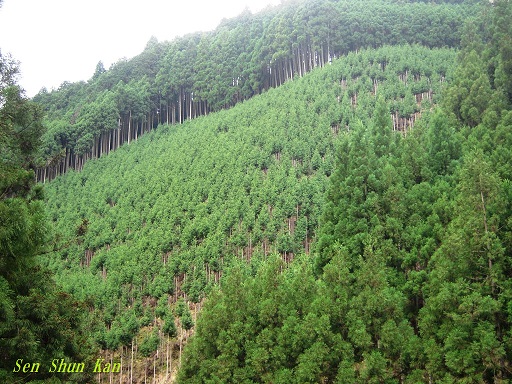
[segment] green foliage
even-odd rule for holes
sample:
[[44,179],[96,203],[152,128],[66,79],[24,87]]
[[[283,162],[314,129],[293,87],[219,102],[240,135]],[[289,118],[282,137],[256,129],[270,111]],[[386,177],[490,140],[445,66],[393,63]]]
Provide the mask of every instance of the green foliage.
[[189,311],[187,307],[187,310],[182,314],[180,318],[182,326],[185,330],[190,330],[194,325],[194,324],[190,310]]
[[144,340],[142,341],[138,347],[138,349],[142,355],[143,356],[147,357],[157,350],[160,343],[160,337],[159,337],[157,329],[155,329],[152,333],[148,334]]
[[[26,98],[12,77],[16,71],[9,58],[0,55],[0,195],[0,379],[4,382],[26,382],[36,379],[49,379],[54,375],[50,372],[17,373],[13,371],[17,359],[33,362],[48,362],[57,357],[90,363],[93,348],[87,335],[86,312],[83,306],[70,295],[62,292],[55,284],[49,271],[39,265],[36,255],[44,250],[49,238],[41,186],[34,186],[34,169],[42,133],[41,112],[38,106]],[[64,373],[54,377],[59,383],[61,379],[77,382],[87,382],[90,378],[89,373],[75,374]]]
[[[186,330],[190,330],[193,326],[194,325],[191,313],[187,303],[186,304],[184,300],[179,300],[176,305],[175,311],[176,315],[180,318],[182,328]],[[170,324],[166,327],[171,327],[171,331],[172,331],[172,327]],[[169,319],[168,317],[167,321],[171,321],[170,317]],[[172,318],[173,324],[174,322]]]
[[[300,258],[284,267],[279,259],[268,259],[253,275],[248,267],[232,269],[224,279],[220,289],[212,292],[198,321],[197,333],[187,349],[179,382],[220,380],[228,383],[233,377],[248,382],[325,382],[380,383],[384,382],[503,383],[511,381],[509,362],[512,356],[510,311],[512,266],[510,169],[507,165],[510,153],[510,111],[501,82],[492,81],[487,69],[504,58],[493,36],[488,42],[483,37],[492,35],[487,31],[475,34],[482,42],[477,41],[459,55],[459,64],[439,109],[424,115],[421,122],[405,136],[392,131],[388,118],[386,100],[379,96],[374,104],[359,96],[355,114],[372,105],[374,113],[370,119],[355,119],[337,141],[335,169],[331,177],[318,235],[316,258]],[[510,13],[510,2],[499,2],[493,10],[491,32],[503,21],[496,12]]]
[[[511,379],[512,270],[511,171],[512,148],[507,23],[511,2],[483,5],[490,12],[467,25],[454,71],[455,51],[414,45],[389,46],[384,43],[420,42],[429,47],[458,45],[461,21],[479,7],[418,2],[334,1],[300,2],[282,5],[275,13],[243,14],[236,20],[227,20],[213,33],[195,34],[164,44],[152,39],[141,56],[98,72],[89,84],[64,84],[58,92],[39,95],[49,114],[48,154],[65,147],[70,151],[96,149],[110,127],[132,139],[149,128],[159,127],[139,140],[47,184],[47,202],[53,233],[50,252],[43,258],[65,290],[90,303],[91,332],[100,346],[115,349],[141,339],[140,352],[148,357],[158,348],[161,333],[173,337],[195,327],[194,336],[185,349],[179,382],[340,382],[344,383],[505,382]],[[8,278],[1,277],[0,314],[7,322],[16,316]],[[4,231],[2,247],[19,252],[14,232]],[[194,325],[189,305],[192,301],[203,308]],[[8,222],[30,232],[30,220]],[[237,104],[234,108],[203,117],[197,116]],[[20,200],[9,203],[27,216]],[[182,125],[157,125],[165,121]]]
[[174,316],[169,312],[163,317],[164,323],[162,330],[164,333],[170,337],[175,337],[177,334],[177,329],[176,329]]
[[[403,46],[361,51],[334,62],[329,66],[245,102],[232,109],[196,119],[179,126],[161,126],[155,131],[105,157],[89,162],[80,173],[70,172],[46,185],[48,213],[53,228],[52,251],[43,258],[65,289],[82,300],[90,300],[95,311],[90,315],[101,321],[96,338],[99,345],[114,349],[122,345],[129,346],[139,330],[157,317],[164,321],[164,332],[174,336],[174,320],[171,311],[174,297],[186,297],[174,309],[184,329],[193,327],[190,311],[182,311],[185,302],[200,302],[208,293],[223,270],[239,259],[261,263],[273,252],[279,252],[288,262],[299,254],[309,251],[319,223],[328,177],[332,173],[335,147],[347,145],[347,137],[356,132],[360,141],[347,152],[340,151],[346,162],[358,167],[359,173],[348,179],[336,174],[357,196],[365,195],[362,180],[367,179],[368,213],[376,190],[387,189],[388,206],[401,191],[394,181],[399,170],[396,166],[386,168],[385,172],[368,174],[372,162],[396,152],[398,136],[392,132],[389,105],[402,102],[391,94],[402,57],[407,55],[432,63],[431,75],[446,67],[445,61],[455,59],[452,50],[431,50],[417,46]],[[357,72],[364,75],[369,70],[367,64],[385,56],[387,65],[378,71],[380,96],[376,97],[352,75]],[[357,90],[358,105],[343,109],[342,100],[351,90]],[[396,221],[390,220],[385,230],[390,233],[399,231]],[[359,231],[364,221],[354,221],[353,231]],[[362,236],[353,245],[362,248],[365,240]],[[379,146],[379,158],[369,149]],[[441,83],[431,83],[432,89],[440,90]]]
[[[111,135],[108,146],[117,148],[116,134],[124,142],[136,138],[138,134],[157,127],[160,122],[179,122],[229,107],[291,79],[297,78],[318,67],[323,67],[334,59],[365,48],[377,48],[387,45],[420,44],[427,47],[458,47],[465,18],[476,15],[480,7],[470,2],[444,2],[438,3],[365,0],[356,2],[341,0],[336,1],[324,0],[312,2],[301,0],[291,2],[254,14],[245,12],[235,18],[223,21],[213,32],[192,34],[167,42],[159,42],[153,37],[142,53],[130,60],[121,60],[106,71],[100,61],[91,79],[81,83],[63,83],[56,91],[40,93],[33,99],[44,106],[48,114],[47,123],[48,131],[44,138],[46,159],[55,159],[64,149],[68,156],[80,155],[96,157],[102,146],[99,140],[101,133]],[[409,118],[415,108],[412,93],[407,93],[406,103],[400,104],[400,116]],[[499,81],[504,82],[509,66],[506,58],[500,68]],[[374,68],[387,66],[385,54],[370,65]],[[468,117],[475,116],[474,104],[480,102],[476,100],[468,105]],[[405,61],[398,72],[405,73],[409,70]],[[506,27],[503,23],[499,36],[506,36]],[[371,73],[366,84],[370,86],[375,77]],[[472,93],[478,99],[478,91],[483,87],[476,87]],[[105,98],[116,101],[115,105],[105,102]],[[429,89],[424,80],[423,87]]]
[[[0,198],[19,196],[25,198],[31,192],[33,171],[38,163],[38,152],[43,131],[42,118],[42,112],[38,105],[28,100],[17,85],[10,85],[8,81],[0,84],[0,150],[2,154],[0,165]],[[1,55],[0,60],[5,61]],[[33,193],[38,192],[34,189]]]

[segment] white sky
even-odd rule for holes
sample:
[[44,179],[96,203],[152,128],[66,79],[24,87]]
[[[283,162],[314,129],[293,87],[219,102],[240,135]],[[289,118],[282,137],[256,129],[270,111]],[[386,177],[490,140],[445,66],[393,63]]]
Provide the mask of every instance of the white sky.
[[19,83],[26,91],[27,96],[32,97],[44,86],[49,90],[56,88],[64,81],[74,82],[91,78],[97,64],[101,59],[107,69],[115,62],[124,57],[130,58],[142,52],[151,35],[157,37],[158,41],[170,40],[192,32],[213,30],[223,18],[230,18],[238,15],[247,7],[254,13],[270,5],[278,5],[281,0],[132,0],[4,0],[0,9],[0,49],[2,54],[11,53],[16,60],[20,61],[21,77]]

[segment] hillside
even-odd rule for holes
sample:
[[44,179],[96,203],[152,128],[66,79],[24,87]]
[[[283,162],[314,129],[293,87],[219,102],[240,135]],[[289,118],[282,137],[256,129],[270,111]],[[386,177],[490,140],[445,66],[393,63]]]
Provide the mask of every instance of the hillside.
[[[417,45],[363,51],[337,60],[333,64],[227,110],[189,121],[181,125],[160,126],[154,131],[104,157],[86,164],[81,172],[71,171],[46,186],[48,213],[54,227],[54,252],[45,257],[59,284],[79,299],[89,301],[94,309],[90,316],[96,320],[95,339],[103,348],[116,349],[122,345],[130,346],[139,329],[174,319],[169,306],[181,298],[197,304],[219,279],[223,270],[238,259],[258,264],[276,252],[289,263],[298,253],[309,253],[323,207],[328,177],[333,172],[335,143],[339,135],[372,121],[376,100],[375,91],[387,99],[386,115],[391,123],[391,112],[405,123],[413,120],[420,110],[430,108],[442,86],[448,63],[454,62],[455,53],[450,50],[431,50]],[[404,57],[416,58],[410,62],[429,63],[428,78],[420,67],[409,66],[409,79],[401,71]],[[130,316],[136,318],[135,327],[129,320]]]
[[[510,2],[449,1],[445,2],[401,1],[290,0],[277,7],[225,21],[213,32],[185,36],[168,43],[151,40],[142,54],[105,70],[100,63],[90,81],[65,85],[27,101],[14,79],[16,64],[0,54],[0,308],[0,380],[6,382],[171,382],[190,383],[505,383],[512,380],[512,149],[512,7]],[[48,363],[56,356],[93,366],[98,357],[120,371],[52,373],[21,369],[19,360]]]
[[[508,383],[512,378],[512,258],[512,190],[510,181],[512,174],[512,94],[510,90],[512,75],[511,2],[496,2],[492,11],[492,24],[480,29],[473,23],[466,27],[455,71],[450,74],[450,83],[441,93],[441,102],[406,134],[395,132],[379,87],[371,121],[357,123],[339,136],[336,143],[334,171],[330,177],[315,242],[313,257],[303,256],[288,265],[277,254],[255,269],[237,262],[225,275],[221,285],[209,295],[196,326],[196,334],[187,346],[179,376],[179,383],[217,382],[237,383]],[[415,61],[410,54],[407,63]]]
[[177,123],[229,107],[287,81],[301,76],[313,69],[331,63],[334,59],[363,48],[377,48],[385,45],[418,44],[431,48],[458,47],[464,20],[477,15],[481,7],[475,1],[433,3],[365,0],[361,1],[302,0],[288,2],[253,15],[247,12],[234,19],[226,20],[213,32],[191,34],[166,43],[151,39],[142,53],[130,60],[121,60],[107,70],[99,62],[94,74],[88,82],[64,83],[58,89],[50,92],[43,90],[33,99],[43,105],[47,113],[44,146],[38,180],[50,180],[69,169],[81,169],[85,161],[105,154],[155,128],[161,123]]

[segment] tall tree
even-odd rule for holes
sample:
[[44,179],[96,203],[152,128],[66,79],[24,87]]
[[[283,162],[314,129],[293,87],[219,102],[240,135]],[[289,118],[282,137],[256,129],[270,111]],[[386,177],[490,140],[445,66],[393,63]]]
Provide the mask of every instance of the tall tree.
[[[47,239],[47,225],[40,186],[35,186],[35,164],[43,127],[41,122],[42,114],[38,106],[24,97],[23,92],[15,83],[12,76],[17,70],[10,59],[0,55],[0,69],[2,73],[0,87],[0,186],[0,378],[1,382],[23,382],[35,379],[43,379],[53,374],[41,368],[39,372],[18,373],[13,370],[18,359],[33,362],[50,361],[58,356],[87,362],[88,355],[86,335],[80,336],[77,332],[83,328],[82,308],[68,294],[60,293],[48,272],[37,263],[35,256],[43,250]],[[69,379],[84,383],[90,378],[86,375],[64,375]]]

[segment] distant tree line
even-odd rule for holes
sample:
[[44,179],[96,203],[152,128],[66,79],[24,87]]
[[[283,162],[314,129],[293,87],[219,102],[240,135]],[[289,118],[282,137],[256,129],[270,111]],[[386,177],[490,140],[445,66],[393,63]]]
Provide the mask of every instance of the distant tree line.
[[41,157],[38,181],[48,180],[70,169],[81,169],[87,159],[96,158],[138,138],[142,134],[157,127],[161,123],[177,123],[234,105],[239,102],[308,72],[350,52],[367,47],[415,43],[430,47],[457,47],[460,41],[460,32],[465,19],[476,14],[479,6],[469,3],[452,2],[432,3],[365,0],[356,2],[346,1],[319,0],[315,1],[292,1],[253,15],[248,11],[235,18],[223,21],[214,32],[192,34],[167,42],[159,42],[153,37],[142,53],[132,59],[119,61],[107,70],[99,62],[93,77],[88,82],[64,83],[56,90],[49,92],[43,89],[33,100],[43,105],[47,115],[45,124],[48,128],[44,138],[44,152]]

